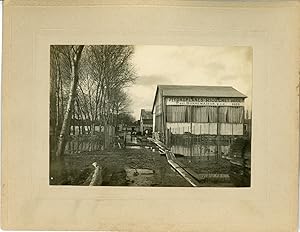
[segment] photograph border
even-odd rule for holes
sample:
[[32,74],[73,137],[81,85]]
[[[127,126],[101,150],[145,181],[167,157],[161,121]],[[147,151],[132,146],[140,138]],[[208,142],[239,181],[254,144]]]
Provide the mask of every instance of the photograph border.
[[[118,5],[95,5],[93,9],[84,6],[68,7],[68,12],[55,1],[51,2],[52,7],[22,5],[21,1],[11,1],[4,6],[4,20],[3,97],[2,182],[2,227],[9,229],[54,229],[89,230],[176,231],[189,231],[197,229],[222,231],[295,230],[297,225],[298,165],[298,91],[296,87],[298,83],[299,35],[299,5],[294,2],[274,4],[268,3],[217,3],[211,4],[177,1],[185,6],[180,9],[173,3],[143,6],[139,5],[124,6]],[[253,114],[252,133],[251,188],[243,189],[211,188],[183,188],[109,187],[48,186],[49,120],[49,44],[100,44],[104,43],[117,44],[173,44],[179,45],[245,45],[253,47],[253,60],[252,105]],[[83,28],[99,17],[102,19],[97,28],[91,26],[82,34]],[[81,20],[71,15],[79,10],[85,20]],[[281,107],[285,102],[289,102],[284,113]],[[292,154],[283,159],[282,153]],[[289,119],[280,124],[281,117]],[[32,103],[24,106],[23,101]],[[124,19],[124,15],[129,15],[128,19]],[[276,136],[276,132],[280,132],[280,137]]]

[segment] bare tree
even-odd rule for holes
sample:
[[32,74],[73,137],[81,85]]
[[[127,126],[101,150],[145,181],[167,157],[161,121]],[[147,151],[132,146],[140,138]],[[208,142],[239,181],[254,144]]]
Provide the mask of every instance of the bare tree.
[[55,52],[51,46],[50,51],[50,67],[51,65],[50,72],[50,139],[50,153],[51,155],[55,153],[56,137],[57,132],[56,128],[57,120],[57,98],[56,94],[57,84],[57,67],[56,56]]
[[[88,46],[85,50],[85,54],[82,62],[83,64],[80,71],[82,77],[79,84],[79,97],[85,111],[90,121],[94,122],[98,120],[102,124],[113,121],[112,120],[116,111],[116,100],[120,99],[122,98],[115,98],[115,95],[120,93],[123,89],[131,84],[135,79],[135,74],[133,65],[129,62],[134,51],[132,46],[101,45],[102,46]],[[124,92],[122,96],[126,95]]]
[[72,114],[72,110],[74,106],[74,102],[79,78],[78,71],[79,67],[79,63],[84,45],[80,45],[78,46],[71,46],[70,53],[71,75],[71,80],[72,80],[69,92],[69,97],[66,111],[64,116],[64,120],[62,126],[58,142],[58,146],[56,154],[56,156],[61,156],[64,152],[65,147],[66,143],[66,136],[68,136],[69,132],[69,128]]
[[74,135],[77,130],[79,134],[94,133],[95,129],[95,125],[100,125],[105,130],[106,125],[117,126],[119,115],[128,110],[130,100],[125,90],[125,88],[131,85],[136,78],[135,72],[131,60],[134,50],[134,46],[116,45],[81,46],[59,45],[55,45],[51,47],[51,60],[50,79],[51,83],[50,96],[50,135],[51,153],[61,156],[64,152],[68,135],[69,137],[71,127]]

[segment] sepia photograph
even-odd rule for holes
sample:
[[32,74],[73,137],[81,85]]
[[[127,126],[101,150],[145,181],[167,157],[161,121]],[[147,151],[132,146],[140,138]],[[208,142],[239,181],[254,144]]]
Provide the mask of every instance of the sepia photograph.
[[252,48],[240,46],[225,47],[197,46],[127,45],[50,45],[50,62],[49,149],[49,185],[98,186],[188,187],[251,187],[251,135],[252,113]]
[[298,231],[299,184],[299,111],[300,1],[203,1],[169,0],[163,1],[73,0],[8,0],[3,5],[2,123],[1,176],[1,226],[2,230],[49,231],[88,231],[177,232],[208,231],[225,232]]

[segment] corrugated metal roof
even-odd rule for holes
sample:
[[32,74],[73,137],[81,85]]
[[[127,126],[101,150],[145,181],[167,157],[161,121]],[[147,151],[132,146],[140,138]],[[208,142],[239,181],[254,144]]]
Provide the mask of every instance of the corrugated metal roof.
[[162,92],[163,96],[180,96],[193,97],[191,96],[200,97],[230,97],[247,98],[247,96],[241,93],[232,87],[230,86],[207,86],[185,85],[158,85],[158,89],[163,91]]
[[153,118],[152,111],[150,110],[141,109],[141,117],[144,119],[152,119]]

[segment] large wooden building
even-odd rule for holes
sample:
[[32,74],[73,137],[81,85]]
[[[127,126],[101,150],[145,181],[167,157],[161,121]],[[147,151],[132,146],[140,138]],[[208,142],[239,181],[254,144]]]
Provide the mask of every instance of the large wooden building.
[[243,136],[244,132],[244,101],[246,96],[230,86],[196,86],[174,85],[158,85],[156,92],[152,110],[153,118],[153,127],[154,137],[166,143],[167,143],[170,135],[180,135],[184,134],[201,135],[209,135],[210,137],[225,136]]

